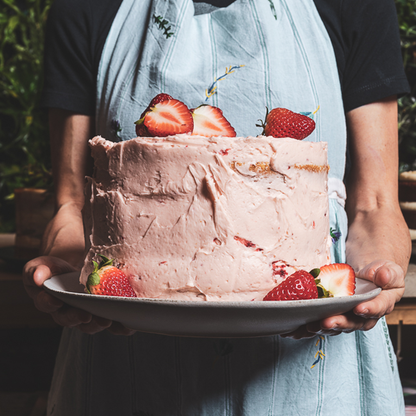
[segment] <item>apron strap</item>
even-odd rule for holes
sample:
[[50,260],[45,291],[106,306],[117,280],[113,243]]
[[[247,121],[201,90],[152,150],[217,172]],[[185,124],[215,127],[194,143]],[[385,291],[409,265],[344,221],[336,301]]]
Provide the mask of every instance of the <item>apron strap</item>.
[[328,194],[329,198],[334,199],[343,207],[345,207],[346,195],[346,189],[343,181],[337,178],[331,177],[329,178],[328,179]]

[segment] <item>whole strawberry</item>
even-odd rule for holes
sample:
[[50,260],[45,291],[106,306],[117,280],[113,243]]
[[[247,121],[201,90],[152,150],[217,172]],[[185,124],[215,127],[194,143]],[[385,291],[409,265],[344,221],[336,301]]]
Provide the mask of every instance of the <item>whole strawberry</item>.
[[294,112],[285,108],[276,108],[266,113],[266,120],[259,125],[256,126],[263,127],[263,135],[279,138],[287,137],[300,140],[304,139],[314,131],[315,127],[315,122],[313,119],[306,115]]
[[161,137],[178,134],[192,133],[194,124],[191,112],[185,104],[178,100],[174,99],[170,96],[162,93],[153,98],[146,110],[142,114],[140,119],[135,122],[136,126],[136,134],[141,137]]
[[128,297],[136,297],[136,295],[132,288],[126,275],[119,269],[113,265],[113,261],[102,255],[100,255],[102,260],[99,264],[94,261],[94,271],[89,275],[86,286],[88,293],[99,295]]
[[263,301],[281,301],[288,300],[311,299],[318,299],[318,292],[314,277],[309,273],[303,270],[298,270],[273,289],[264,297]]

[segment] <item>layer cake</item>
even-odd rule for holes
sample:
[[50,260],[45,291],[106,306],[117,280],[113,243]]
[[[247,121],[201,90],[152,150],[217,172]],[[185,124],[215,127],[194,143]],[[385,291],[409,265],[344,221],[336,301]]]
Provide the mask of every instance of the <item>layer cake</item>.
[[80,280],[84,285],[100,253],[114,260],[114,264],[124,271],[138,297],[203,301],[243,301],[262,300],[267,293],[294,271],[300,269],[309,270],[330,263],[330,243],[327,182],[328,175],[327,144],[262,136],[242,138],[178,135],[164,138],[137,138],[116,144],[98,136],[90,141],[95,167],[93,178],[87,178],[84,218],[87,253]]

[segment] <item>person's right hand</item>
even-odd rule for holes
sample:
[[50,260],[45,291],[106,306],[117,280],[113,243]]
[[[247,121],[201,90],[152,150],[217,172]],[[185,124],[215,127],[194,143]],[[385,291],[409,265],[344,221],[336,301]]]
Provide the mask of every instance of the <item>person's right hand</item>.
[[25,266],[23,272],[23,281],[26,291],[33,300],[36,308],[43,312],[51,314],[56,323],[62,326],[69,327],[78,327],[82,332],[93,334],[101,331],[107,329],[114,334],[119,335],[131,335],[134,331],[126,328],[119,323],[103,318],[95,316],[83,310],[69,306],[57,298],[47,293],[42,287],[43,283],[48,279],[53,276],[75,271],[75,268],[65,261],[57,257],[49,256],[42,256],[29,261]]

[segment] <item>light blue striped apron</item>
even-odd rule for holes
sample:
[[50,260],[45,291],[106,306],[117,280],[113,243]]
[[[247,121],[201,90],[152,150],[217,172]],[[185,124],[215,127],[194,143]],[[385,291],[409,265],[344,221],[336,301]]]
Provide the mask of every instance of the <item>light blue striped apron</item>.
[[[115,18],[104,48],[99,69],[96,123],[97,133],[110,140],[127,140],[135,136],[134,122],[157,92],[165,92],[193,107],[206,103],[220,107],[240,136],[257,135],[262,131],[254,125],[265,115],[265,108],[285,107],[298,112],[311,112],[321,106],[315,116],[316,129],[307,140],[329,142],[330,227],[342,234],[331,250],[333,262],[345,262],[346,216],[344,211],[345,191],[342,181],[345,163],[346,128],[336,61],[329,37],[312,0],[237,0],[229,6],[207,14],[195,16],[192,0],[124,0]],[[105,332],[91,336],[65,328],[59,352],[48,407],[48,415],[153,416],[183,415],[196,416],[246,416],[303,415],[352,416],[356,415],[393,416],[405,414],[395,358],[384,319],[372,331],[295,341],[277,336],[252,339],[203,339],[179,338],[137,333],[131,337],[117,337]]]

